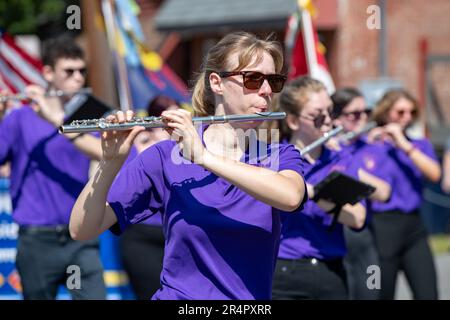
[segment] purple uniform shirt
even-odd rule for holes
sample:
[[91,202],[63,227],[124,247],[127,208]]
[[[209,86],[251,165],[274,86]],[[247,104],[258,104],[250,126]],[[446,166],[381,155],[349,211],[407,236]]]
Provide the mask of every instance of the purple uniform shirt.
[[[384,212],[394,210],[398,210],[406,213],[410,213],[416,210],[421,206],[422,200],[422,193],[424,185],[424,179],[423,175],[406,153],[396,148],[386,142],[384,145],[391,160],[392,168],[382,167],[381,170],[389,170],[391,177],[392,194],[390,199],[387,203],[374,202],[372,208],[374,212]],[[432,159],[437,160],[433,147],[429,140],[425,139],[409,139],[414,146]]]
[[[282,232],[279,252],[278,257],[282,259],[290,259],[313,258],[328,260],[342,258],[346,252],[346,247],[344,239],[342,224],[338,223],[330,230],[333,219],[333,215],[331,215],[322,210],[313,200],[308,200],[305,204],[303,208],[299,209],[294,213],[282,213]],[[322,154],[314,164],[308,164],[305,168],[304,177],[307,183],[315,185],[324,179],[331,171],[339,171],[347,174],[353,177],[357,178],[357,169],[359,166],[345,151],[337,152],[323,147]]]
[[[148,218],[141,222],[143,224],[154,226],[162,226],[162,218],[160,212],[155,212],[157,213],[153,214]],[[128,164],[130,162],[135,158],[138,156],[138,152],[136,148],[134,147],[133,146],[128,157],[126,161],[123,166],[124,169]]]
[[11,182],[10,191],[12,199],[14,221],[21,225],[44,225],[48,226],[62,224],[68,224],[72,208],[79,194],[88,180],[89,159],[85,156],[66,138],[58,133],[57,129],[39,116],[28,105],[10,112],[0,123],[0,165],[11,160]]
[[[362,137],[353,143],[348,145],[342,145],[343,150],[349,154],[360,166],[360,168],[373,175],[383,180],[391,186],[393,185],[394,171],[394,167],[393,162],[388,154],[388,150],[385,145],[368,143],[365,137]],[[366,223],[370,223],[372,218],[373,208],[375,201],[367,200],[367,212]]]
[[[161,212],[165,239],[165,252],[161,277],[162,288],[156,292],[152,299],[271,299],[272,279],[280,237],[280,214],[270,206],[259,201],[228,182],[200,166],[182,159],[179,150],[174,141],[163,141],[147,149],[130,162],[118,175],[110,190],[108,201],[116,214],[120,228],[123,232],[127,225],[138,223],[156,212]],[[263,159],[260,154],[255,158],[247,153],[242,160],[252,165],[268,167],[275,171],[290,170],[303,174],[303,163],[297,150],[291,145],[279,144],[277,149],[274,144],[263,150],[270,156]]]

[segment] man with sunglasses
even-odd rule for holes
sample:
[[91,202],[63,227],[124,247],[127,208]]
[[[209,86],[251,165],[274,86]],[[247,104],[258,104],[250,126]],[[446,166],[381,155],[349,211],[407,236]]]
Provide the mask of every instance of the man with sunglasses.
[[[74,93],[82,89],[86,81],[86,64],[82,50],[70,37],[62,36],[43,43],[42,58],[44,64],[43,75],[48,84],[47,89],[32,84],[24,89],[31,102],[7,114],[0,123],[0,165],[6,162],[11,162],[11,195],[13,206],[13,219],[19,226],[16,266],[21,279],[24,299],[55,299],[59,285],[65,285],[73,299],[104,299],[106,294],[103,278],[103,269],[100,261],[98,240],[78,242],[71,239],[68,229],[69,216],[75,201],[88,179],[90,159],[100,160],[101,156],[100,140],[92,135],[59,135],[57,127],[63,123],[65,117],[64,106]],[[66,94],[61,97],[50,97],[47,92],[59,89]],[[69,277],[74,274],[71,270],[79,270],[80,279],[78,283]]]

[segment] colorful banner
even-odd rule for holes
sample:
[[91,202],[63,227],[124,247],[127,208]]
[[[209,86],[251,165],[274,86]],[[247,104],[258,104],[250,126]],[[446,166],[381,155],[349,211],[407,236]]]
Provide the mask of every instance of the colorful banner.
[[[0,300],[13,300],[22,299],[21,290],[20,278],[15,267],[15,263],[18,229],[18,225],[13,222],[11,215],[12,209],[11,200],[8,192],[9,188],[9,180],[5,178],[0,178]],[[119,255],[118,238],[108,231],[107,231],[100,236],[100,254],[104,269],[104,278],[107,289],[107,299],[111,300],[130,299],[134,299],[134,295],[129,285],[127,276],[123,270]],[[57,297],[60,300],[66,300],[71,298],[64,286],[60,286]]]

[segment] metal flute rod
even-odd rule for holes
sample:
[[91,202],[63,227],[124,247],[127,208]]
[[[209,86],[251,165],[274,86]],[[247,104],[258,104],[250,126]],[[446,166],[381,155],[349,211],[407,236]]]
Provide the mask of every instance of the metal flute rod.
[[[51,90],[46,92],[45,95],[47,97],[58,97],[77,94],[82,93],[90,93],[92,92],[91,88],[84,88],[80,90],[72,93],[66,92],[62,90]],[[9,100],[29,100],[30,98],[24,93],[16,93],[18,94],[10,95],[0,95],[0,103],[3,103]]]
[[[147,128],[162,128],[166,126],[161,117],[135,117],[132,121],[121,123],[113,123],[107,122],[105,118],[84,120],[76,120],[71,123],[72,124],[60,126],[59,131],[61,133],[82,133],[100,131],[108,131],[115,130],[117,131],[130,130],[135,126],[141,126]],[[214,124],[219,123],[236,122],[257,121],[274,120],[283,119],[287,116],[285,112],[259,112],[261,113],[249,114],[228,115],[197,117],[192,118],[193,123]]]
[[367,123],[364,127],[359,130],[354,132],[352,131],[347,133],[342,137],[341,141],[346,142],[350,141],[368,132],[374,128],[377,127],[377,123],[374,121],[370,121],[372,122]]
[[334,129],[325,133],[323,136],[307,146],[300,151],[300,153],[302,156],[310,152],[320,146],[324,144],[331,138],[342,132],[343,128],[342,126],[339,126]]

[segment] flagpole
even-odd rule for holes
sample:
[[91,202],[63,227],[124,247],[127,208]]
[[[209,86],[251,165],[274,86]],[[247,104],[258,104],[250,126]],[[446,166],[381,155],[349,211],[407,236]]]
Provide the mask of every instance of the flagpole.
[[115,45],[118,38],[116,25],[114,17],[114,10],[111,1],[115,0],[102,0],[102,10],[105,21],[106,32],[111,52],[117,68],[116,76],[116,84],[118,88],[119,94],[119,99],[120,109],[125,112],[125,111],[130,110],[131,102],[130,90],[129,85],[127,71],[125,63],[124,58],[121,58],[117,47],[115,51],[114,49]]
[[308,11],[304,7],[301,11],[301,18],[302,28],[303,32],[302,32],[306,54],[307,62],[308,69],[311,75],[312,68],[317,65],[317,59],[314,42],[315,43],[312,26],[312,22],[311,17]]

